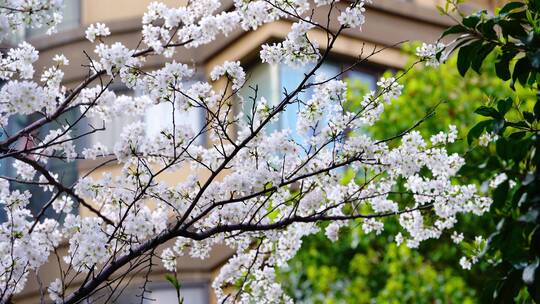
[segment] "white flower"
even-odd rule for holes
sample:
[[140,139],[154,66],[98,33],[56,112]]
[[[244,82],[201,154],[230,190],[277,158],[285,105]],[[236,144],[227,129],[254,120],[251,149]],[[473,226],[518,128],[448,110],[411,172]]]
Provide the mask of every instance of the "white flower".
[[498,135],[495,134],[490,132],[484,132],[479,138],[479,145],[482,146],[486,147],[487,146],[492,142],[496,141],[498,139]]
[[337,241],[339,238],[339,231],[341,226],[336,222],[332,222],[326,227],[325,234],[328,238],[329,240],[333,241]]
[[71,197],[64,195],[60,197],[60,198],[53,201],[52,206],[56,213],[63,213],[67,214],[72,212],[73,207],[73,203],[74,203]]
[[337,2],[340,0],[315,0],[315,2],[317,5],[318,6],[328,5],[332,3],[333,2]]
[[59,87],[62,81],[64,76],[64,72],[55,67],[52,67],[42,73],[40,80],[40,81],[45,82],[48,87]]
[[34,0],[30,1],[10,0],[3,0],[0,9],[0,41],[4,40],[8,36],[13,33],[19,33],[28,28],[36,28],[47,27],[47,34],[53,33],[56,27],[62,20],[61,11],[63,7],[63,1],[59,0]]
[[48,290],[49,296],[53,302],[58,303],[62,303],[63,299],[63,285],[62,281],[58,278],[51,282],[51,283],[47,289]]
[[470,260],[465,257],[461,257],[461,259],[459,261],[461,267],[466,270],[470,270],[472,266],[472,264]]
[[476,246],[480,247],[485,244],[486,241],[485,240],[482,236],[478,235],[479,236],[476,236],[474,241]]
[[109,46],[104,44],[100,44],[95,48],[95,52],[100,58],[100,64],[107,72],[110,76],[114,73],[120,72],[130,67],[134,67],[139,65],[139,60],[133,57],[133,51],[129,49],[119,42],[117,42]]
[[30,165],[24,162],[17,160],[16,159],[13,163],[13,168],[15,168],[17,174],[22,180],[31,181],[35,178],[36,170]]
[[404,239],[402,234],[400,231],[395,237],[395,239],[394,239],[397,245],[398,246],[399,246],[403,243]]
[[167,248],[162,252],[161,257],[164,266],[167,270],[172,272],[176,271],[177,264],[176,260],[176,256],[172,250],[169,248]]
[[82,152],[82,153],[85,158],[94,160],[98,157],[103,157],[107,155],[108,153],[108,149],[107,147],[100,143],[96,143],[93,147],[87,148],[85,148]]
[[93,42],[98,38],[109,36],[111,34],[109,29],[105,24],[101,23],[95,23],[97,24],[92,24],[85,30],[86,38],[88,41]]
[[232,90],[236,90],[240,89],[243,85],[245,81],[245,73],[240,64],[237,60],[236,62],[225,61],[222,65],[215,66],[213,70],[211,71],[210,75],[211,79],[215,81],[221,77],[221,76],[226,75],[232,82]]
[[497,175],[493,178],[491,180],[489,183],[489,187],[493,189],[497,188],[497,187],[508,179],[507,175],[504,172]]
[[69,65],[69,60],[65,55],[61,54],[56,54],[52,59],[52,61],[56,63],[57,65],[61,65],[65,66]]
[[260,53],[260,57],[263,63],[265,62],[274,64],[281,63],[292,66],[301,66],[316,61],[319,57],[318,45],[315,41],[311,41],[307,36],[308,31],[315,26],[306,22],[298,22],[292,24],[291,31],[287,36],[286,40],[280,43],[269,45],[262,45],[262,49]]
[[384,229],[384,224],[380,221],[373,219],[366,219],[362,224],[362,229],[366,234],[371,232],[375,232],[376,235],[379,235]]
[[452,241],[456,244],[458,244],[462,242],[464,238],[463,234],[456,231],[454,231],[451,236]]
[[356,6],[352,7],[348,7],[339,15],[338,20],[341,25],[346,26],[352,28],[360,28],[365,22],[365,18],[364,14],[365,10],[364,6],[364,2],[359,2]]
[[[461,242],[464,235],[455,231],[462,214],[480,215],[488,211],[492,200],[481,196],[475,184],[458,184],[456,176],[465,160],[457,154],[448,152],[446,145],[458,139],[457,127],[449,126],[448,130],[425,138],[417,131],[411,131],[390,143],[371,136],[369,126],[377,122],[392,100],[400,96],[403,88],[393,77],[379,79],[378,87],[361,98],[358,110],[348,111],[347,82],[315,69],[297,90],[287,89],[284,96],[268,83],[260,83],[251,98],[232,92],[246,87],[246,73],[239,61],[227,61],[210,69],[210,80],[229,79],[232,90],[218,90],[190,65],[172,60],[176,47],[201,48],[219,37],[241,30],[250,30],[297,13],[308,19],[313,9],[338,2],[325,0],[234,0],[229,10],[222,12],[219,0],[198,0],[172,9],[159,2],[152,2],[142,21],[142,46],[132,49],[118,42],[104,43],[99,38],[111,34],[104,24],[92,24],[86,32],[87,38],[97,42],[94,57],[86,68],[90,76],[71,92],[62,87],[63,67],[70,62],[64,55],[57,55],[36,79],[33,65],[39,58],[36,49],[24,42],[0,58],[0,124],[10,126],[14,115],[37,115],[5,136],[9,152],[26,157],[13,162],[14,173],[0,180],[0,207],[7,220],[0,225],[0,257],[6,257],[0,264],[0,291],[9,297],[22,291],[30,274],[38,270],[61,245],[67,244],[68,248],[62,259],[69,264],[75,279],[87,277],[89,272],[107,268],[112,261],[132,257],[136,249],[176,237],[174,245],[161,253],[162,262],[168,271],[176,271],[178,256],[207,259],[212,249],[224,245],[236,251],[213,281],[218,302],[231,302],[227,289],[243,280],[246,286],[236,300],[241,303],[292,303],[276,279],[276,268],[285,267],[301,247],[303,238],[320,230],[320,219],[328,224],[324,232],[330,240],[337,241],[341,227],[361,223],[364,232],[379,234],[385,227],[380,217],[396,215],[400,227],[395,236],[395,242],[416,249],[422,242],[449,234],[454,242]],[[285,41],[262,46],[260,54],[262,62],[310,69],[321,57],[315,37],[321,36],[310,19],[293,23]],[[70,195],[71,184],[63,172],[42,172],[59,164],[80,158],[95,159],[109,154],[105,145],[76,146],[80,139],[73,131],[85,133],[86,118],[118,133],[113,150],[115,172],[80,177],[74,184],[75,195]],[[6,0],[16,7],[26,4],[28,9],[43,9],[53,14],[14,12],[7,17],[5,8],[0,6],[0,35],[18,28],[59,22],[60,17],[55,15],[60,0]],[[364,22],[364,1],[340,2],[339,22],[346,27],[360,28]],[[29,191],[15,190],[11,183],[38,182],[39,186],[57,198],[50,205]],[[30,199],[55,211],[62,222],[49,218],[36,219],[36,214],[30,210]],[[476,238],[474,255],[461,259],[462,267],[469,268],[478,261],[486,244],[485,240]],[[48,288],[52,301],[62,302],[67,282],[56,279]],[[76,122],[51,129],[52,122],[64,123],[63,112],[77,108]],[[83,216],[72,212],[82,200],[92,204],[99,214],[87,209]],[[429,63],[438,47],[425,46],[418,51]],[[113,92],[112,84],[134,90],[136,97]],[[154,108],[169,110],[158,117],[143,119]],[[178,237],[171,228],[181,219],[185,220]],[[396,190],[409,194],[411,200],[397,201]],[[194,124],[187,117],[200,116],[203,125]],[[159,133],[148,132],[148,125],[159,124]],[[344,168],[358,175],[343,179]],[[296,124],[288,127],[289,115],[296,115]],[[491,186],[501,182],[503,176],[496,176]],[[47,130],[32,127],[44,122]],[[97,128],[92,134],[103,135]],[[191,58],[176,56],[186,62]]]
[[445,49],[445,45],[440,42],[435,43],[437,44],[428,44],[424,43],[416,49],[416,55],[425,61],[427,66],[437,66],[446,59],[446,55],[442,54],[439,59],[436,55]]
[[430,141],[435,145],[440,144],[453,143],[457,139],[458,135],[457,127],[454,125],[450,125],[449,127],[449,131],[448,133],[440,132],[438,134],[434,135],[430,138]]
[[0,79],[9,79],[14,73],[18,72],[21,79],[29,79],[33,78],[34,70],[33,63],[37,61],[39,57],[38,52],[33,46],[26,42],[21,42],[17,48],[10,49],[7,53],[7,57],[0,60]]
[[398,98],[401,94],[403,87],[403,86],[398,83],[394,77],[387,78],[383,77],[381,77],[377,84],[382,92],[382,94],[384,101],[388,103],[393,99],[394,99]]

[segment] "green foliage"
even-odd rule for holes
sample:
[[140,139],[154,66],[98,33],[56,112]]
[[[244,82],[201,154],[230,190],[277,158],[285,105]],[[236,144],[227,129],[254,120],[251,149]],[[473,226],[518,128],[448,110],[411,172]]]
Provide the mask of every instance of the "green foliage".
[[[492,191],[493,203],[489,214],[497,224],[489,237],[483,260],[489,261],[486,272],[490,280],[489,291],[484,298],[485,302],[504,303],[519,302],[523,303],[540,302],[540,166],[540,137],[540,100],[524,100],[516,91],[508,94],[485,106],[477,108],[475,112],[485,119],[473,126],[468,134],[468,141],[471,146],[466,165],[461,172],[466,175],[475,176],[481,175],[488,177],[504,173],[508,177]],[[511,80],[510,87],[515,90],[523,89],[538,92],[540,61],[540,1],[533,0],[524,2],[509,2],[493,16],[484,11],[468,16],[463,16],[460,24],[448,29],[445,34],[459,34],[456,44],[458,51],[457,68],[463,76],[470,67],[482,75],[487,71],[479,69],[487,56],[491,55],[496,58],[495,69],[500,82]],[[479,147],[475,142],[487,133],[496,135],[496,143],[487,147]],[[486,54],[480,49],[485,49]]]
[[166,274],[165,277],[166,280],[172,285],[176,292],[178,303],[179,304],[184,304],[183,296],[182,298],[180,292],[181,288],[181,284],[178,279],[177,276],[176,272],[175,271],[174,275],[170,274]]
[[[306,239],[297,257],[290,263],[291,269],[283,275],[290,293],[297,301],[309,303],[370,303],[374,300],[378,303],[475,303],[475,291],[467,286],[467,282],[459,275],[464,271],[436,263],[444,259],[441,255],[447,256],[458,255],[458,249],[452,246],[431,253],[435,262],[431,263],[425,259],[416,250],[412,250],[403,245],[398,247],[389,237],[390,233],[377,236],[364,234],[358,226],[342,232],[342,238],[335,243],[329,242],[322,233]],[[389,229],[397,228],[397,223],[388,223]]]
[[[426,114],[435,109],[435,116],[425,121],[416,128],[423,136],[428,137],[442,130],[447,130],[449,124],[455,124],[458,130],[463,131],[460,135],[465,135],[467,129],[481,119],[472,113],[480,105],[489,104],[493,100],[504,98],[513,92],[506,84],[497,79],[493,65],[494,60],[493,56],[486,58],[491,64],[487,65],[485,74],[481,75],[469,73],[465,80],[457,73],[454,67],[457,61],[457,56],[448,59],[447,63],[438,67],[425,67],[412,69],[399,81],[405,85],[402,96],[388,106],[377,123],[370,130],[376,138],[387,138],[399,133],[411,127],[413,123],[422,119]],[[359,102],[364,91],[358,83],[353,83],[350,98],[353,102]],[[531,93],[520,88],[517,93],[524,99],[530,98]],[[451,148],[463,153],[466,149],[465,143],[459,143]],[[416,45],[408,45],[403,48],[406,53],[413,53]],[[414,58],[412,56],[409,64],[413,63]]]
[[[397,233],[398,223],[389,219],[385,224],[385,231],[379,236],[365,234],[356,226],[342,233],[342,238],[335,243],[330,242],[323,233],[306,239],[299,253],[290,264],[290,269],[281,275],[290,292],[296,299],[311,303],[370,303],[375,300],[379,303],[475,303],[479,301],[477,290],[483,289],[485,282],[482,271],[485,266],[481,265],[470,272],[461,270],[458,262],[465,248],[457,248],[446,235],[444,240],[427,241],[417,250],[411,250],[404,246],[397,247],[391,237]],[[387,107],[381,118],[370,130],[375,138],[383,139],[391,137],[409,128],[416,121],[420,120],[436,107],[434,116],[420,124],[417,129],[426,137],[448,128],[449,123],[456,125],[463,139],[470,126],[482,121],[482,117],[473,113],[478,107],[491,105],[493,100],[502,99],[514,92],[496,77],[493,56],[487,56],[483,75],[468,73],[464,80],[455,68],[457,60],[456,56],[449,58],[448,63],[437,68],[425,67],[412,69],[399,81],[405,85],[402,96]],[[489,218],[461,217],[460,230],[470,239],[479,234],[486,234],[494,228],[494,224]],[[350,107],[357,107],[366,89],[361,83],[351,83],[352,89],[349,93]],[[451,149],[464,155],[468,148],[466,141],[461,139]],[[530,91],[519,89],[518,94],[525,100],[531,97]],[[405,46],[404,51],[412,53],[415,45]],[[501,103],[501,112],[508,111],[508,103]],[[355,172],[346,171],[346,179],[354,178]],[[476,181],[479,177],[472,176],[471,180]]]

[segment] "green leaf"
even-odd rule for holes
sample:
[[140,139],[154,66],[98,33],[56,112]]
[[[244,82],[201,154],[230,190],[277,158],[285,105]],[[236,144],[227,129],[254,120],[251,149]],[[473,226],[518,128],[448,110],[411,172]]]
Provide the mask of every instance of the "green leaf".
[[455,34],[462,33],[466,32],[467,30],[465,27],[460,24],[459,24],[452,26],[447,29],[442,33],[441,38],[451,34]]
[[533,110],[535,115],[537,119],[540,118],[540,100],[536,100],[538,101],[536,102]]
[[466,27],[473,28],[480,22],[480,17],[476,15],[471,15],[464,18],[463,18],[462,22]]
[[491,107],[483,106],[481,106],[474,111],[474,113],[484,116],[488,117],[492,117],[498,119],[502,118],[501,114],[495,109]]
[[527,133],[526,131],[518,131],[520,132],[516,132],[509,135],[509,139],[510,138],[514,140],[518,140],[523,138]]
[[[519,20],[524,20],[527,18],[526,13],[529,10],[518,10],[520,11],[516,11],[508,13],[506,18],[504,19],[511,19],[521,21]],[[529,1],[528,7],[530,8],[530,3]]]
[[486,126],[487,126],[493,121],[491,120],[486,120],[478,123],[472,128],[469,131],[467,137],[467,141],[469,145],[473,142],[473,140],[478,138],[483,132]]
[[503,166],[500,161],[499,158],[493,155],[488,158],[488,159],[485,163],[485,164],[484,168],[487,170],[501,170],[501,169]]
[[176,290],[180,290],[181,286],[181,285],[175,276],[174,276],[170,274],[165,274],[165,278],[168,282],[172,283],[171,284],[175,289]]
[[536,283],[535,281],[535,277],[537,272],[540,272],[539,266],[540,262],[540,260],[537,258],[535,261],[526,266],[523,271],[522,278],[525,283],[526,284],[530,286]]
[[494,49],[495,45],[496,44],[487,43],[483,45],[479,48],[479,49],[475,56],[473,56],[473,59],[471,65],[472,69],[478,73],[480,73],[480,69],[482,65],[483,62],[489,53]]
[[445,8],[442,7],[438,5],[437,4],[436,8],[440,15],[446,15],[446,11]]
[[515,163],[520,163],[527,155],[530,150],[531,146],[531,141],[528,139],[523,139],[521,140],[511,140],[510,145],[514,148],[510,151],[512,151],[512,159],[513,159]]
[[507,122],[503,119],[494,119],[491,125],[491,132],[497,134],[499,134],[501,130],[505,127],[505,122]]
[[514,68],[514,70],[512,76],[514,82],[515,84],[517,79],[521,84],[525,86],[531,70],[530,63],[527,57],[522,57],[522,58],[518,60]]
[[540,283],[539,285],[540,279],[540,270],[537,266],[535,273],[534,279],[534,283],[528,286],[529,293],[534,301],[537,303],[540,303]]
[[528,57],[532,67],[539,69],[540,67],[540,50],[538,50],[533,53],[531,53],[527,54]]
[[496,151],[499,156],[503,159],[508,160],[512,158],[512,147],[504,137],[500,137],[496,142]]
[[481,47],[482,43],[482,41],[475,41],[471,43],[464,46],[459,49],[457,63],[458,70],[461,76],[464,76],[471,65],[472,61],[475,57],[477,50]]
[[507,125],[510,126],[518,128],[527,128],[529,127],[527,123],[524,121],[519,121],[517,122],[506,122]]
[[535,223],[538,218],[539,214],[539,210],[538,210],[535,208],[530,208],[527,212],[517,218],[518,223],[519,222],[526,223]]
[[342,175],[340,183],[343,185],[347,185],[353,178],[355,178],[357,172],[351,168],[348,168]]
[[493,303],[515,303],[514,299],[518,294],[521,287],[521,270],[511,270],[504,278],[497,287],[497,291],[494,295]]
[[469,53],[467,48],[466,47],[462,47],[459,51],[458,53],[457,66],[459,72],[461,76],[464,76],[469,68],[471,63],[471,59],[469,57]]
[[499,26],[501,27],[504,38],[508,38],[508,36],[519,38],[523,37],[527,35],[527,33],[521,24],[518,20],[502,20],[499,22]]
[[531,112],[525,111],[524,110],[523,115],[526,121],[530,124],[531,124],[536,120],[535,115]]
[[493,202],[492,207],[493,205],[494,210],[501,210],[504,208],[508,194],[509,188],[509,184],[508,179],[497,186],[493,192]]
[[500,56],[499,55],[497,62],[495,63],[496,75],[503,80],[508,81],[511,77],[510,69],[509,64],[510,66],[510,60],[516,55],[513,53],[506,53]]
[[532,254],[540,255],[540,225],[537,225],[531,234],[530,250]]
[[497,38],[497,34],[495,30],[495,24],[496,26],[494,19],[489,19],[489,20],[483,23],[478,26],[478,31],[483,34],[486,39],[483,40],[496,40]]
[[510,2],[508,3],[502,7],[498,13],[500,15],[505,14],[513,10],[524,6],[525,4],[521,2]]
[[535,85],[536,81],[536,77],[537,71],[536,73],[535,69],[531,69],[531,70],[528,80],[527,85],[532,87],[533,86]]
[[502,116],[504,117],[505,114],[511,109],[513,102],[512,98],[509,97],[509,98],[499,100],[497,104],[497,109]]

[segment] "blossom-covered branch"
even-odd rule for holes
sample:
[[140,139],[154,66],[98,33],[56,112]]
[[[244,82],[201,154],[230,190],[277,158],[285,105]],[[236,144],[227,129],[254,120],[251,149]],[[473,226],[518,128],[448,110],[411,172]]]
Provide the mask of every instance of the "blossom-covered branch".
[[[323,229],[330,240],[338,239],[340,227],[360,222],[365,232],[381,233],[385,217],[397,216],[403,229],[395,238],[413,248],[454,228],[460,213],[482,214],[489,208],[490,200],[478,195],[474,185],[458,185],[453,180],[464,161],[444,148],[458,137],[455,127],[425,140],[412,128],[389,139],[372,138],[367,130],[402,92],[399,78],[380,78],[376,88],[366,94],[358,110],[347,106],[347,83],[341,79],[342,73],[365,61],[383,49],[366,54],[360,49],[357,60],[337,74],[327,75],[320,71],[343,33],[360,30],[365,21],[365,1],[275,0],[234,1],[233,9],[223,10],[219,0],[200,0],[174,9],[154,1],[142,19],[142,48],[131,49],[119,42],[108,42],[110,31],[103,23],[89,26],[85,37],[96,46],[85,67],[89,76],[71,90],[63,87],[63,68],[70,60],[60,53],[36,82],[32,65],[40,56],[28,42],[8,51],[0,63],[0,76],[5,82],[0,95],[0,124],[4,129],[0,158],[14,160],[15,177],[0,177],[1,201],[8,218],[0,230],[0,299],[6,300],[23,290],[30,271],[38,269],[56,254],[60,276],[47,287],[50,298],[57,303],[77,303],[107,289],[111,300],[121,291],[122,278],[133,275],[123,269],[150,272],[154,252],[159,253],[166,269],[176,271],[176,258],[185,255],[205,259],[214,245],[225,244],[237,252],[222,269],[213,285],[220,302],[291,302],[275,279],[275,268],[284,266],[300,247],[303,237]],[[291,21],[291,30],[283,42],[261,45],[260,60],[264,63],[310,68],[294,88],[284,91],[280,102],[273,104],[258,93],[263,83],[251,84],[240,62],[226,61],[212,69],[209,82],[197,80],[193,67],[171,59],[179,48],[199,48],[235,30],[250,31],[281,18]],[[121,169],[118,175],[82,176],[73,184],[65,184],[47,166],[52,159],[68,162],[98,159],[110,164],[112,158]],[[107,129],[108,124],[122,116],[130,116],[134,122],[125,125],[112,151],[102,143],[76,148],[76,140]],[[140,115],[156,104],[169,104],[172,123],[153,135],[148,134]],[[36,215],[28,209],[32,193],[11,188],[16,183],[34,183],[52,194]],[[204,123],[198,128],[176,120],[175,115],[195,109],[204,113]],[[17,114],[39,116],[10,135],[6,130],[9,118]],[[270,125],[292,109],[297,109],[297,126],[275,130]],[[164,57],[168,62],[157,70],[144,65],[148,55]],[[116,82],[138,93],[134,96],[120,95],[110,88]],[[103,122],[103,126],[80,133],[87,118]],[[431,48],[426,46],[420,51],[425,62],[435,64]],[[72,212],[74,205],[86,207],[92,213],[86,217]],[[410,195],[410,203],[401,205],[392,199],[397,195]],[[180,179],[168,184],[162,177],[166,174],[177,174]],[[358,172],[355,179],[343,180],[344,171]],[[325,33],[326,41],[312,39],[316,30]],[[75,120],[62,122],[62,115],[76,112]],[[326,12],[324,21],[313,18],[315,10]],[[57,250],[63,243],[68,247],[66,254]],[[49,209],[55,210],[56,218],[44,214]],[[63,125],[44,134],[44,130],[57,124]],[[189,172],[182,180],[180,171]],[[175,245],[163,248],[171,240]]]

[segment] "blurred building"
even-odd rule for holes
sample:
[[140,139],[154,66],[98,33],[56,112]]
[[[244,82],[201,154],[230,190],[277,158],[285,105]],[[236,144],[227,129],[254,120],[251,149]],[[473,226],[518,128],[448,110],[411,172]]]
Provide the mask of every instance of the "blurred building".
[[[329,73],[338,72],[340,68],[355,59],[363,48],[367,54],[376,46],[390,48],[385,51],[372,56],[368,63],[348,72],[344,77],[362,82],[372,89],[383,70],[403,68],[406,58],[395,44],[402,41],[420,41],[432,42],[438,37],[443,29],[452,24],[448,18],[440,16],[434,6],[441,0],[375,0],[367,6],[366,19],[362,31],[354,30],[347,31],[337,41],[330,61],[321,69]],[[94,46],[84,38],[86,26],[96,22],[104,22],[110,27],[112,34],[106,41],[119,41],[133,49],[140,43],[141,17],[151,0],[64,0],[66,4],[64,19],[57,34],[46,36],[43,30],[30,30],[23,34],[40,52],[40,59],[35,67],[39,75],[55,54],[64,54],[70,59],[70,65],[65,68],[65,85],[69,88],[75,86],[87,76],[87,70],[80,67],[88,62],[83,50],[92,55]],[[283,20],[262,26],[256,31],[247,33],[238,31],[226,37],[221,36],[210,44],[194,49],[179,49],[174,60],[196,66],[198,79],[206,79],[213,66],[227,60],[240,60],[251,76],[249,82],[259,84],[259,93],[271,102],[278,102],[284,88],[292,88],[302,79],[304,71],[284,66],[261,64],[257,54],[262,43],[282,40],[290,30],[290,21]],[[227,247],[214,248],[210,259],[202,261],[184,257],[179,262],[179,275],[186,304],[215,303],[210,286],[212,279],[232,252]],[[152,297],[158,300],[150,303],[174,303],[176,294],[164,277],[165,272],[159,261],[152,274]],[[170,109],[165,105],[156,105],[142,117],[148,124],[147,133],[152,134],[168,124],[172,124]],[[120,128],[130,121],[121,118],[107,126],[107,131],[92,134],[82,146],[97,141],[112,147],[119,137]],[[80,162],[70,167],[63,163],[52,169],[64,172],[66,178],[74,181],[78,175],[84,174],[104,160]],[[39,298],[38,281],[31,275],[25,292],[15,298],[15,303],[37,303]],[[138,284],[143,279],[136,277],[124,295],[117,299],[116,303],[140,302]],[[272,128],[279,128],[296,125],[295,111],[289,110]],[[45,284],[57,276],[57,266],[52,263],[40,270],[40,276]],[[204,116],[195,110],[178,118],[190,122],[195,128],[202,125]],[[161,56],[150,56],[145,64],[149,68],[157,68],[165,64]],[[104,172],[118,172],[119,167],[112,163],[92,172],[93,176],[99,176]],[[492,7],[496,4],[490,0],[475,1],[477,7]],[[172,183],[181,181],[184,176],[168,175],[163,178]],[[182,5],[186,0],[165,0],[166,5]],[[314,31],[311,37],[325,40],[325,33]],[[122,87],[112,87],[119,92],[123,91],[127,94],[137,94]],[[225,0],[222,9],[226,10],[232,6],[232,1]],[[10,126],[24,125],[26,117],[14,122]],[[9,170],[10,165],[1,165],[0,170]],[[315,16],[315,18],[326,18],[326,16]],[[84,214],[86,210],[78,210]]]

